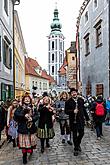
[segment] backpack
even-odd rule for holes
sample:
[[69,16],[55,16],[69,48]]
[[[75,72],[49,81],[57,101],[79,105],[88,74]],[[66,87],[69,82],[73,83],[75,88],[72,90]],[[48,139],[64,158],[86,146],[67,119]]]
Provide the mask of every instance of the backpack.
[[98,116],[104,116],[105,112],[104,105],[103,107],[103,102],[101,103],[96,103],[96,107],[95,114]]

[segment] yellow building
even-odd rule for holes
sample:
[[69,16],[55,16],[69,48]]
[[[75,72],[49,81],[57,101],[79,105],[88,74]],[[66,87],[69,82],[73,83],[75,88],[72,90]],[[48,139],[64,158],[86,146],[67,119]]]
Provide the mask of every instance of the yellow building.
[[71,44],[70,48],[66,50],[66,54],[67,66],[67,84],[69,88],[77,88],[77,69],[76,68],[77,64],[76,49],[76,42],[71,42]]
[[25,58],[26,50],[24,41],[21,28],[19,19],[17,11],[15,11],[14,14],[14,36],[15,42],[14,55],[15,73],[14,77],[15,75],[15,85],[14,83],[15,89],[15,98],[21,98],[23,95],[25,91]]

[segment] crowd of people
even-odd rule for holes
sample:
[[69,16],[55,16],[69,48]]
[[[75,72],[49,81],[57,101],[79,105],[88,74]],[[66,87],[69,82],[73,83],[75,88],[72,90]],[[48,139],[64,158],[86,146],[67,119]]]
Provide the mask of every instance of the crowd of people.
[[6,134],[8,143],[12,142],[13,147],[19,147],[22,151],[23,164],[27,164],[27,156],[28,152],[31,156],[33,153],[33,149],[35,149],[37,144],[37,140],[40,139],[41,147],[41,153],[44,153],[45,147],[49,148],[50,146],[49,139],[53,139],[55,137],[54,126],[55,121],[59,122],[59,126],[61,135],[61,143],[66,143],[69,145],[74,145],[74,156],[77,156],[81,150],[81,141],[84,135],[84,127],[86,124],[91,126],[91,130],[96,130],[96,136],[98,140],[103,136],[102,123],[104,122],[109,126],[110,114],[110,97],[106,100],[100,95],[96,97],[89,96],[85,98],[83,96],[79,95],[77,89],[71,88],[69,92],[64,91],[55,99],[52,98],[45,92],[41,98],[36,99],[32,99],[27,92],[22,98],[22,100],[15,99],[13,100],[8,99],[5,103],[1,101],[0,112],[0,141],[1,139],[1,132],[5,129]]

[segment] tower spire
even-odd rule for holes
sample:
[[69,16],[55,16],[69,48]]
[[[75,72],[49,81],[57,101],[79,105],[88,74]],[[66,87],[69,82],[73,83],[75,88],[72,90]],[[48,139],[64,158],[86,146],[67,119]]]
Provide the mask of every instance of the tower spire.
[[58,16],[59,13],[57,7],[57,1],[55,4],[54,14],[53,12],[54,16],[53,21],[51,25],[51,32],[54,32],[52,31],[57,32],[55,31],[60,32],[61,32],[62,25],[60,24]]
[[55,9],[57,9],[57,2],[55,2]]

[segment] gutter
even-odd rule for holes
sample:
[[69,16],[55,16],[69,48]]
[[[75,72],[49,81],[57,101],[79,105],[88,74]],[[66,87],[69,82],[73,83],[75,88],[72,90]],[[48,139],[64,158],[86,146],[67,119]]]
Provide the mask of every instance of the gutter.
[[108,25],[109,27],[108,28],[109,32],[108,30],[109,36],[109,46],[108,44],[109,48],[109,90],[108,88],[109,92],[109,97],[110,95],[110,0],[108,0],[108,21],[109,21]]

